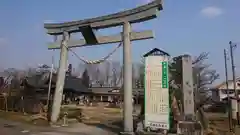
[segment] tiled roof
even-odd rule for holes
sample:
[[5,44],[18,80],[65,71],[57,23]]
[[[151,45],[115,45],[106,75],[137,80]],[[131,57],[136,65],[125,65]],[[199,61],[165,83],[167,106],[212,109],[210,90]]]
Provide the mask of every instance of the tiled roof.
[[[119,87],[120,88],[106,87],[93,87],[88,89],[93,92],[91,93],[106,94],[113,93],[117,93],[117,94],[121,93],[121,92],[123,89]],[[144,89],[142,88],[133,88],[132,92],[133,90],[133,95],[144,95]],[[116,91],[118,92],[115,92]]]
[[151,50],[150,51],[143,55],[143,57],[148,57],[146,56],[154,55],[154,53],[158,53],[158,55],[165,55],[170,56],[170,54],[164,51],[157,48],[155,48]]
[[[88,88],[82,84],[82,83],[81,79],[73,76],[66,76],[65,81],[64,89],[70,89],[76,92],[89,92]],[[40,88],[38,87],[44,87],[48,86],[49,78],[50,80],[49,76],[50,78],[50,73],[43,73],[45,74],[40,74],[32,76],[27,78],[27,83],[32,86]],[[54,73],[52,77],[52,83],[55,84],[57,79],[57,75]],[[55,85],[51,85],[54,87],[55,87]]]

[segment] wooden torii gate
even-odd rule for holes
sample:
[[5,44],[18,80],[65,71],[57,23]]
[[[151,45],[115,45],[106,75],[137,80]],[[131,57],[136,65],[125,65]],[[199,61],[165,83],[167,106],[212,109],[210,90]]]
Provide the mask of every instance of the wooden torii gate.
[[[54,41],[53,43],[49,43],[49,49],[61,49],[57,81],[55,92],[51,118],[51,122],[54,123],[56,122],[59,116],[65,77],[65,71],[67,64],[68,49],[75,47],[92,46],[111,43],[123,42],[123,54],[124,76],[123,80],[124,88],[124,134],[133,134],[133,119],[132,112],[133,108],[132,103],[132,70],[131,45],[130,47],[131,41],[149,39],[154,37],[152,31],[147,31],[137,32],[131,31],[131,24],[146,21],[157,17],[157,11],[162,10],[162,0],[154,0],[154,1],[145,5],[129,10],[109,15],[94,18],[62,23],[44,24],[44,28],[46,28],[49,35],[57,36],[62,35],[62,41]],[[95,36],[94,30],[119,26],[123,25],[123,32],[118,35],[106,36]],[[70,35],[73,33],[77,33],[81,32],[84,38],[85,39],[75,40],[70,39]]]

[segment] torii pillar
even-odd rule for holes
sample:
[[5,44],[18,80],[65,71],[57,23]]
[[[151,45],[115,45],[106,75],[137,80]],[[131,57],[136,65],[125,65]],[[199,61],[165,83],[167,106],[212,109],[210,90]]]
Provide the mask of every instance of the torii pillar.
[[123,29],[123,63],[124,73],[123,77],[124,99],[124,131],[129,133],[133,132],[133,117],[132,113],[133,109],[132,102],[132,68],[131,43],[130,38],[131,26],[129,22],[124,22]]
[[68,56],[68,43],[70,36],[71,35],[67,32],[64,32],[63,34],[63,38],[60,46],[61,48],[59,64],[58,75],[56,84],[56,88],[55,89],[52,109],[51,120],[52,123],[56,123],[59,117],[60,112],[61,108],[62,98],[63,94],[63,90],[65,83],[66,70],[67,66]]

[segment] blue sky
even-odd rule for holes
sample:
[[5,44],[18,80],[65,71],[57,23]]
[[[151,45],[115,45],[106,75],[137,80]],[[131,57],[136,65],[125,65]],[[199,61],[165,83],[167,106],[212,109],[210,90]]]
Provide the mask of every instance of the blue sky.
[[[159,17],[156,19],[145,23],[132,25],[134,30],[145,30],[150,29],[154,31],[155,35],[155,39],[135,42],[132,43],[134,62],[139,60],[140,55],[155,47],[168,51],[173,56],[188,53],[193,55],[197,55],[204,51],[210,52],[210,58],[207,62],[212,64],[212,67],[217,69],[220,74],[224,76],[223,57],[223,49],[228,47],[228,41],[240,42],[240,0],[164,0],[164,10],[160,12]],[[59,54],[57,50],[55,52],[47,50],[46,42],[50,41],[51,37],[47,35],[43,25],[44,22],[59,22],[84,19],[90,17],[94,17],[120,11],[125,9],[129,9],[145,3],[148,0],[70,0],[15,0],[1,0],[0,3],[0,61],[1,63],[0,68],[12,67],[25,68],[43,63],[50,64],[52,54],[58,60]],[[88,59],[98,59],[113,49],[116,44],[103,46],[74,49],[80,56],[84,56]],[[237,59],[240,55],[240,47],[235,50],[236,58],[236,70],[239,75],[240,72],[240,61]],[[113,29],[101,31],[99,33],[107,34],[118,33],[122,29],[117,28]],[[121,60],[122,56],[122,48],[110,59],[117,60]],[[76,67],[80,62],[76,58],[70,55],[68,60]]]

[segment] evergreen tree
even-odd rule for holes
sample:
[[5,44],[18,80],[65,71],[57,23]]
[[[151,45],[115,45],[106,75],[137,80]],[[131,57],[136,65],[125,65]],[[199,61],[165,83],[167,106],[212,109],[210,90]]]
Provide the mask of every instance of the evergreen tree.
[[0,77],[0,89],[4,87],[5,82],[3,77]]
[[82,84],[87,87],[89,87],[90,84],[90,80],[87,69],[85,69],[82,75]]

